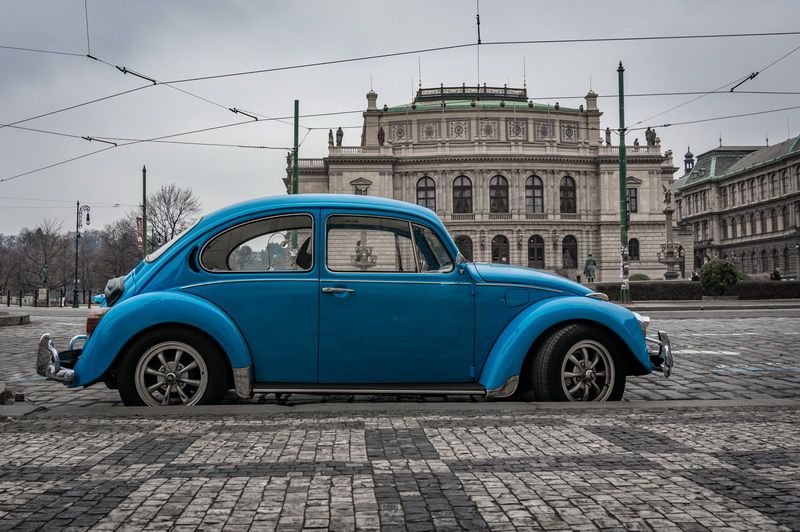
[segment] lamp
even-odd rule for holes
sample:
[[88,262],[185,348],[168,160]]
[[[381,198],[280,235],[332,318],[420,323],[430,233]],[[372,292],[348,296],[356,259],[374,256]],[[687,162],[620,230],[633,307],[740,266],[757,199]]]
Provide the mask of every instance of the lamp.
[[523,238],[521,229],[517,229],[517,245],[520,250],[522,247],[523,242]]
[[485,236],[485,230],[481,229],[479,239],[481,248],[484,248],[485,246],[486,237]]

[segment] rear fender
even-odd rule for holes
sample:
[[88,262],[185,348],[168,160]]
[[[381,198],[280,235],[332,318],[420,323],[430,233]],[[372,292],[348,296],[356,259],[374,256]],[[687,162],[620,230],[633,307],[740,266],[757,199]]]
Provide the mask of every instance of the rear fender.
[[615,333],[625,344],[633,355],[633,360],[625,361],[634,368],[634,373],[650,373],[652,369],[643,334],[638,321],[632,312],[621,306],[592,298],[575,296],[569,297],[549,298],[531,306],[514,318],[506,327],[494,344],[481,373],[479,381],[488,390],[498,389],[504,385],[509,378],[520,375],[525,358],[531,347],[544,332],[558,324],[578,321],[593,322],[601,325]]
[[241,333],[230,317],[219,308],[203,298],[180,292],[167,291],[142,294],[120,302],[112,307],[103,317],[83,347],[83,351],[75,367],[76,376],[70,386],[87,386],[100,380],[116,361],[124,347],[141,332],[158,325],[186,325],[203,331],[216,341],[227,355],[231,368],[252,368],[252,360],[250,351]]

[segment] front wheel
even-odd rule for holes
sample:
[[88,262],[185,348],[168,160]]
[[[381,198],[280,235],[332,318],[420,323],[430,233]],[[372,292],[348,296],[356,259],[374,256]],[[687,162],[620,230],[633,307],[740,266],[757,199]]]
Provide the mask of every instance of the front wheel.
[[542,401],[619,401],[623,396],[626,380],[624,368],[620,362],[620,347],[615,339],[595,328],[581,324],[573,324],[553,332],[544,342],[532,361],[531,374],[531,388],[537,400]]
[[119,369],[119,393],[126,406],[189,406],[199,404],[212,404],[220,401],[225,391],[225,368],[220,350],[216,344],[201,334],[179,329],[150,332],[133,343],[126,351]]

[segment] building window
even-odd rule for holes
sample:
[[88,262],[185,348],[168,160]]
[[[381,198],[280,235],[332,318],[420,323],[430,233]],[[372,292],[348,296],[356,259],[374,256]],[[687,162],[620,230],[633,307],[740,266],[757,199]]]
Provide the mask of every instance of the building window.
[[762,250],[761,255],[761,272],[768,272],[769,270],[768,257],[766,250]]
[[730,204],[733,208],[737,204],[736,189],[735,184],[731,186],[726,188],[727,191],[730,196]]
[[759,229],[760,229],[759,233],[762,234],[766,232],[767,231],[766,226],[766,212],[762,210],[760,213],[760,225]]
[[720,201],[721,199],[721,207],[722,209],[726,209],[728,205],[728,188],[724,186],[721,190]]
[[577,268],[577,262],[578,252],[577,241],[573,235],[566,235],[562,242],[562,264],[564,268],[572,269]]
[[492,263],[509,264],[509,240],[503,235],[497,235],[492,240],[491,245]]
[[795,167],[795,188],[796,190],[800,190],[800,165],[799,165]]
[[627,199],[628,211],[631,213],[638,213],[638,188],[627,188]]
[[787,230],[790,226],[790,219],[789,210],[787,206],[783,206],[781,210],[782,226],[781,230]]
[[739,222],[741,229],[741,236],[747,236],[747,225],[746,220],[744,216],[740,217],[738,224]]
[[790,258],[788,246],[783,249],[783,268],[785,273],[789,271],[790,267]]
[[790,188],[789,177],[789,173],[788,169],[784,169],[781,174],[781,178],[782,190],[783,194],[784,194],[788,193]]
[[574,179],[569,176],[564,176],[561,181],[560,186],[560,213],[577,213],[576,204],[576,185]]
[[435,183],[432,178],[425,176],[418,180],[416,189],[417,199],[417,204],[435,211],[436,209],[436,196]]
[[739,203],[741,204],[745,204],[745,184],[744,182],[740,182],[738,186],[739,192]]
[[455,242],[462,256],[468,261],[473,261],[473,245],[472,241],[469,236],[464,235],[460,235],[455,238]]
[[709,240],[708,222],[703,220],[702,225],[702,240]]
[[731,238],[735,238],[738,236],[737,233],[737,228],[736,219],[732,218],[730,223],[731,229]]
[[544,256],[544,241],[542,237],[538,235],[532,235],[528,241],[528,267],[542,269],[545,267]]
[[628,243],[628,248],[629,260],[634,261],[640,261],[640,247],[639,240],[635,238],[631,238]]
[[453,213],[473,213],[472,183],[471,180],[467,177],[462,175],[457,177],[453,183]]
[[770,176],[770,181],[771,197],[777,197],[780,195],[779,184],[777,177],[774,172]]
[[773,232],[778,230],[778,216],[777,211],[776,209],[772,209],[770,213],[771,228],[770,228]]
[[756,254],[754,250],[751,254],[751,268],[752,273],[758,273],[757,260]]
[[756,201],[755,192],[755,180],[751,178],[748,182],[749,194],[749,201],[752,202]]
[[778,250],[774,248],[772,251],[772,269],[775,270],[779,269],[779,254]]
[[759,180],[759,200],[764,200],[766,197],[766,181],[765,177],[761,176]]
[[678,214],[678,218],[679,220],[683,218],[682,209],[682,202],[681,200],[677,200],[676,202]]
[[526,209],[526,213],[544,213],[543,198],[543,183],[540,177],[534,175],[527,178],[525,185]]
[[490,194],[490,213],[505,213],[509,212],[509,195],[508,182],[506,178],[500,175],[492,177],[489,184]]
[[721,239],[724,240],[728,238],[728,229],[727,222],[724,218],[722,221],[721,219]]

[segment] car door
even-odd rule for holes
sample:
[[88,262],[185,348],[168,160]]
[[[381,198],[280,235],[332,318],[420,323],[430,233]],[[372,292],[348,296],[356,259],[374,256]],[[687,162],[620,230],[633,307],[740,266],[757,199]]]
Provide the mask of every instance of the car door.
[[207,299],[224,310],[238,326],[254,357],[255,382],[297,382],[312,383],[317,381],[319,270],[314,231],[314,218],[319,212],[318,208],[251,219],[220,231],[206,242],[198,255],[203,282],[196,283],[184,289]]
[[[424,383],[469,382],[474,380],[474,306],[471,278],[454,266],[454,261],[434,231],[423,224],[401,216],[388,217],[363,211],[323,211],[325,256],[325,267],[320,271],[319,383]],[[435,239],[438,243],[435,250],[425,241],[425,237]]]

